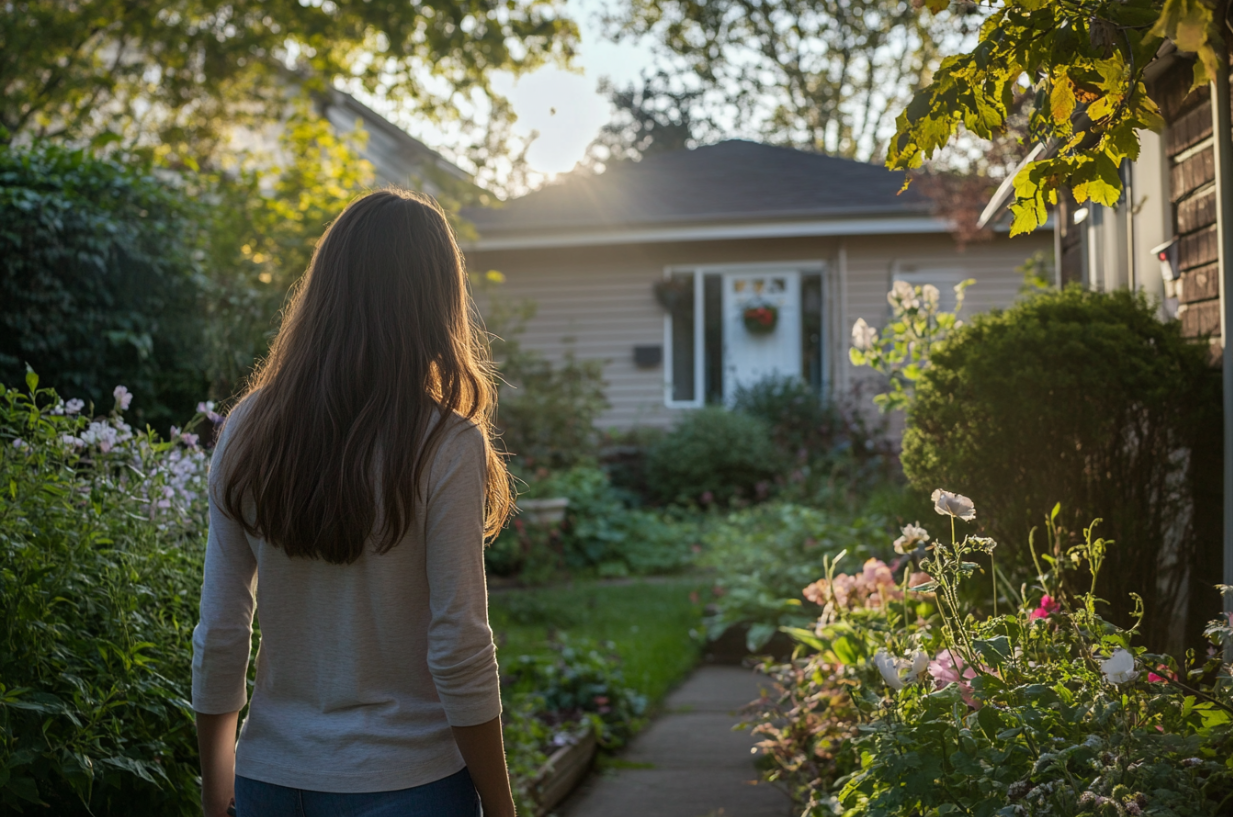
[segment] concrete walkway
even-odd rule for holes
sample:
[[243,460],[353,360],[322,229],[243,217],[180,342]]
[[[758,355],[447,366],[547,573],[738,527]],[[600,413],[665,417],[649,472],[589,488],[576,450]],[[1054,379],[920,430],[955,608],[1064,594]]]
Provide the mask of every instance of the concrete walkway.
[[739,719],[736,710],[759,696],[759,688],[766,682],[750,670],[738,667],[703,665],[667,699],[665,711],[619,755],[618,767],[595,773],[555,811],[563,817],[790,817],[790,802],[784,792],[759,780],[750,751],[756,741],[748,731],[731,731]]

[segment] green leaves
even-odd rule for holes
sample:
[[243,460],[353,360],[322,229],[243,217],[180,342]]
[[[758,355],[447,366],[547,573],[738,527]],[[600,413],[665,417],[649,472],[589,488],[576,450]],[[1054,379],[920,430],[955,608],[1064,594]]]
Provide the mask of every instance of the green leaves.
[[[1071,186],[1078,199],[1113,205],[1123,191],[1116,167],[1138,155],[1137,131],[1161,126],[1158,108],[1147,95],[1142,74],[1166,36],[1175,40],[1182,50],[1197,51],[1212,71],[1216,60],[1211,44],[1217,36],[1210,8],[1201,0],[1148,0],[1059,2],[1055,0],[1003,0],[995,3],[971,52],[948,56],[928,86],[920,90],[896,121],[896,133],[887,154],[887,167],[911,170],[952,141],[963,128],[986,140],[1003,130],[1015,92],[1033,93],[1028,112],[1031,141],[1049,146],[1054,155],[1023,169],[1015,183],[1012,235],[1028,232],[1042,225],[1060,187]],[[1031,88],[1019,85],[1022,77],[1030,78]]]

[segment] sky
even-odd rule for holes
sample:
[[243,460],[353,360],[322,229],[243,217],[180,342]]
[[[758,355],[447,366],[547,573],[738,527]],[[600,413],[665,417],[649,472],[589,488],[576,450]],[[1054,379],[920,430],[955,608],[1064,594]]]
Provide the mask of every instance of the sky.
[[516,81],[507,75],[494,78],[496,89],[509,98],[518,117],[516,128],[523,136],[537,130],[540,135],[530,148],[527,158],[532,170],[550,175],[570,171],[583,156],[586,148],[611,116],[610,104],[596,91],[600,78],[607,76],[620,88],[637,80],[643,70],[650,68],[653,58],[649,42],[623,42],[619,44],[603,38],[597,14],[603,7],[603,0],[568,0],[567,8],[580,27],[581,41],[575,61],[580,73],[545,67]]

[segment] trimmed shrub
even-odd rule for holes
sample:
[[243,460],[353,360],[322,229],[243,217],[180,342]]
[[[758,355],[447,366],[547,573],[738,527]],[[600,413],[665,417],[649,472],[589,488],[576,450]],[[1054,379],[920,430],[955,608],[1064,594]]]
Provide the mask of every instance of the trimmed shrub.
[[926,490],[940,487],[982,497],[980,523],[1020,567],[1029,568],[1028,533],[1059,500],[1065,527],[1077,534],[1089,519],[1101,517],[1100,534],[1113,542],[1097,594],[1113,603],[1113,619],[1128,623],[1129,591],[1141,594],[1149,613],[1149,643],[1161,646],[1188,572],[1210,585],[1209,567],[1201,563],[1191,490],[1203,447],[1219,446],[1219,383],[1207,366],[1207,343],[1184,340],[1179,323],[1161,323],[1145,296],[1127,292],[1097,293],[1074,287],[1033,297],[1007,310],[978,315],[933,352],[931,366],[921,375],[909,413],[902,457],[905,471],[914,484]]
[[712,502],[727,503],[736,498],[748,499],[761,498],[769,489],[770,483],[781,470],[782,459],[773,442],[771,426],[763,419],[717,406],[711,406],[693,412],[684,417],[670,433],[651,447],[647,455],[646,470],[648,487],[659,501],[708,504]]
[[148,172],[59,147],[43,145],[26,150],[0,145],[0,383],[20,383],[28,364],[60,388],[62,396],[102,405],[112,385],[121,381],[142,396],[131,412],[139,425],[152,424],[162,429],[193,414],[193,406],[207,391],[204,307],[206,280],[199,266],[198,215],[183,195]]

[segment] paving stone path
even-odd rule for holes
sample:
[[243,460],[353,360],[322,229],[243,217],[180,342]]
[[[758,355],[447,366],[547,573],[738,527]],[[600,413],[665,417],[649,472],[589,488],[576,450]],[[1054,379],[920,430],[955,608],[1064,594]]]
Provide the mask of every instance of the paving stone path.
[[596,772],[555,811],[561,817],[790,817],[790,803],[784,791],[760,781],[750,751],[756,740],[748,731],[733,731],[738,709],[758,697],[760,687],[767,682],[751,671],[740,667],[703,665],[666,700],[665,711],[620,754],[616,767]]

